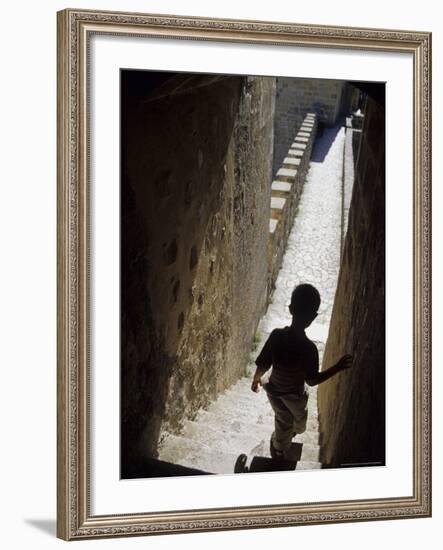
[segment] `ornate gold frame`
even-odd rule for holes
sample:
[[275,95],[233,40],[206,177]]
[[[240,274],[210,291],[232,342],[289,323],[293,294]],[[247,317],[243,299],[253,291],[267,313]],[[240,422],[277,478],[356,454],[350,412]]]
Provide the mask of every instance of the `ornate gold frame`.
[[[86,538],[203,531],[419,517],[431,516],[431,323],[431,203],[431,33],[357,28],[319,26],[257,21],[243,21],[129,13],[103,12],[70,9],[58,12],[58,339],[58,536],[66,540]],[[273,44],[306,45],[310,47],[360,49],[412,53],[414,61],[414,244],[414,426],[413,497],[289,505],[277,505],[126,515],[92,516],[89,509],[88,494],[88,414],[87,391],[88,367],[88,244],[88,187],[87,148],[88,144],[86,75],[88,38],[93,33]]]

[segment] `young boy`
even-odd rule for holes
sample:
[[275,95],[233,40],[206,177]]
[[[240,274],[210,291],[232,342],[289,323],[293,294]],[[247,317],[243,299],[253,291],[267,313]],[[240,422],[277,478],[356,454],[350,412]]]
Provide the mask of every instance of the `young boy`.
[[336,374],[352,366],[352,356],[344,355],[335,365],[319,373],[319,360],[317,347],[306,335],[304,331],[316,317],[320,302],[320,295],[316,288],[308,284],[301,284],[294,289],[289,307],[292,318],[291,326],[273,330],[256,360],[257,367],[251,387],[252,391],[258,392],[263,374],[272,366],[272,371],[268,382],[264,387],[275,414],[275,428],[271,438],[271,456],[276,459],[284,459],[286,451],[290,448],[292,438],[297,434],[303,433],[306,429],[308,392],[305,383],[311,386],[324,382]]

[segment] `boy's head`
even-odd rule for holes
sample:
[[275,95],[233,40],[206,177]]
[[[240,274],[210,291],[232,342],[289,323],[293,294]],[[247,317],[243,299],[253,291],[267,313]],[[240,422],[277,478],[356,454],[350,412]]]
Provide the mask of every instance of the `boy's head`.
[[319,292],[315,287],[309,284],[301,284],[296,286],[291,296],[291,302],[289,306],[289,310],[292,316],[305,327],[309,326],[315,318],[321,301]]

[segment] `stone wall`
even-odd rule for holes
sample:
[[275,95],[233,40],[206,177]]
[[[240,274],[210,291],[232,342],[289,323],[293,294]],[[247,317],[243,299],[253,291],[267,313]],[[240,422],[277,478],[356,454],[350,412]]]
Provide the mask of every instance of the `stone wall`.
[[276,85],[276,100],[274,130],[274,154],[273,173],[275,174],[281,165],[295,133],[308,112],[319,113],[322,108],[324,112],[324,121],[327,126],[334,126],[337,122],[339,117],[349,102],[350,96],[347,84],[343,81],[337,80],[291,78],[278,77]]
[[140,456],[155,457],[160,430],[179,431],[182,423],[243,374],[258,320],[266,304],[267,256],[272,150],[272,135],[275,83],[273,78],[189,76],[127,71],[122,74],[121,298],[121,435],[123,473]]
[[384,463],[385,457],[385,193],[385,133],[384,104],[369,97],[367,102],[359,155],[355,171],[355,179],[340,273],[326,348],[323,360],[323,368],[331,366],[343,355],[349,353],[355,358],[353,367],[319,386],[318,398],[322,453],[322,462],[328,466],[364,463]]

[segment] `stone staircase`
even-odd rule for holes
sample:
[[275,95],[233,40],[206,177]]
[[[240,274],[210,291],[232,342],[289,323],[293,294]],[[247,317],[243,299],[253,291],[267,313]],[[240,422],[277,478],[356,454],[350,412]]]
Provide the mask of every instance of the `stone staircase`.
[[[253,457],[269,457],[269,441],[274,427],[274,415],[263,388],[258,394],[251,391],[252,376],[255,369],[254,360],[263,343],[261,344],[255,353],[251,354],[251,362],[248,366],[248,374],[221,395],[205,409],[201,409],[193,420],[186,421],[181,435],[166,434],[159,445],[159,458],[165,461],[214,473],[233,473],[236,460],[241,453],[247,455],[249,464]],[[317,388],[309,388],[308,415],[307,429],[305,433],[295,437],[293,441],[302,444],[301,459],[297,462],[296,469],[317,469],[322,467],[319,461],[319,443],[317,401]]]

